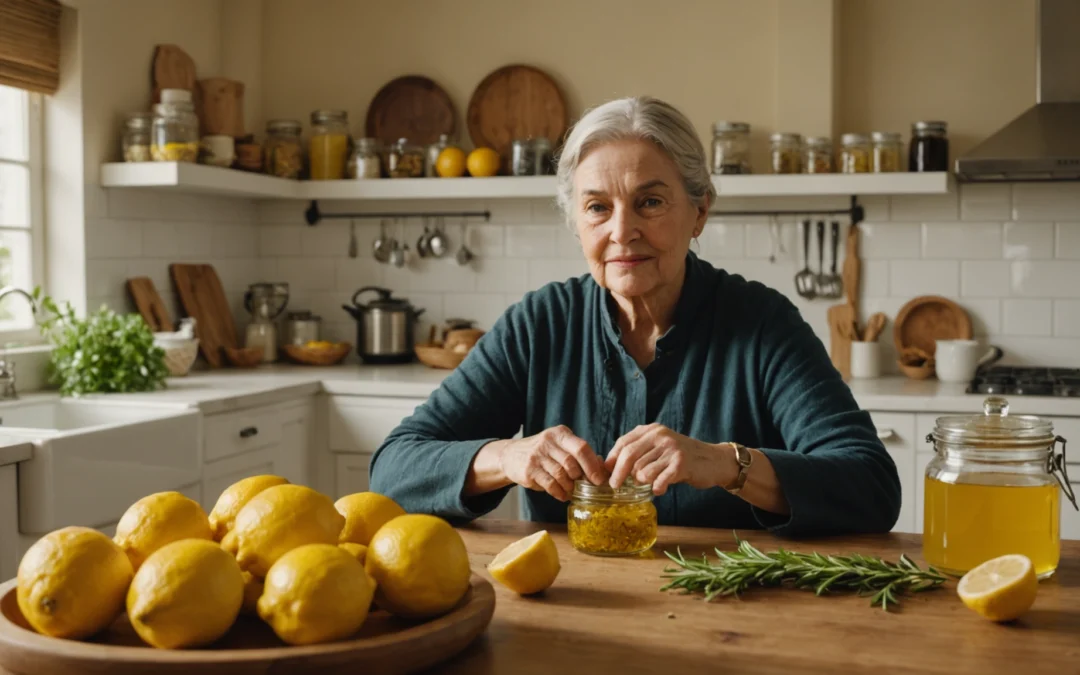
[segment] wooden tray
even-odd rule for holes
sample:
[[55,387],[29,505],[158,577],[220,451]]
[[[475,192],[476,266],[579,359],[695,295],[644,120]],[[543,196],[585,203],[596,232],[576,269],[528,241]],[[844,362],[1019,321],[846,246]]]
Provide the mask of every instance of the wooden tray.
[[379,90],[369,105],[365,124],[367,136],[377,138],[382,144],[391,144],[402,138],[407,138],[412,144],[427,145],[436,142],[442,133],[453,137],[456,127],[456,113],[450,97],[439,85],[429,78],[420,76],[405,76],[394,79]]
[[225,365],[223,348],[236,349],[239,345],[232,312],[219,278],[213,266],[204,264],[173,264],[168,267],[182,305],[187,314],[196,319],[195,330],[200,342],[200,348],[206,360],[211,367],[217,368]]
[[523,65],[510,65],[492,72],[480,83],[470,99],[467,112],[467,123],[470,136],[477,147],[485,146],[496,150],[502,157],[505,171],[510,156],[511,144],[514,139],[544,137],[551,141],[553,148],[560,144],[568,127],[568,109],[564,98],[556,83],[548,74],[534,67]]
[[415,672],[436,665],[459,653],[485,630],[495,611],[495,593],[490,583],[474,573],[469,592],[453,612],[421,624],[397,619],[382,611],[373,612],[356,638],[334,643],[298,647],[283,645],[264,622],[251,617],[241,617],[228,634],[210,648],[195,650],[165,650],[148,647],[140,641],[124,615],[90,643],[41,636],[27,627],[15,600],[15,579],[0,586],[0,671],[20,675],[236,675],[340,674],[375,673],[386,675]]
[[972,339],[972,326],[970,318],[964,309],[951,300],[938,296],[921,296],[913,299],[901,308],[894,322],[894,341],[898,354],[908,347],[916,346],[932,356],[936,351],[936,339]]

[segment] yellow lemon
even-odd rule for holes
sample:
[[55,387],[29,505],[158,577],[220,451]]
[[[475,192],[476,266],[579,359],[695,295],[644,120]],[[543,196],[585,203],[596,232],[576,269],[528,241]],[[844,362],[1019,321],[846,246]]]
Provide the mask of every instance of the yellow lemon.
[[494,579],[509,589],[521,595],[538,593],[550,587],[555,580],[561,568],[556,546],[548,532],[544,530],[514,542],[502,550],[488,566],[488,571]]
[[435,164],[435,171],[441,177],[460,177],[464,175],[466,167],[466,156],[463,150],[456,147],[447,147],[440,151]]
[[150,495],[139,500],[124,513],[117,525],[114,540],[128,555],[136,573],[146,558],[164,545],[184,539],[214,539],[207,515],[200,505],[179,492],[168,491]]
[[361,492],[342,497],[333,505],[345,518],[345,524],[340,536],[340,542],[351,542],[367,546],[376,531],[392,519],[405,514],[405,510],[390,498],[374,492]]
[[243,602],[241,612],[246,615],[257,615],[257,603],[263,592],[264,586],[263,580],[246,571],[241,573],[244,581]]
[[976,567],[963,576],[957,586],[957,593],[965,605],[982,616],[993,621],[1001,622],[1014,620],[1029,610],[1035,601],[1038,589],[1038,582],[1031,559],[1023,555],[1011,554],[992,559]]
[[409,618],[425,618],[445,613],[454,607],[468,591],[471,575],[466,548],[459,534],[445,520],[429,515],[411,514],[395,518],[377,531],[368,548],[365,565],[377,585],[375,598],[379,606],[398,616]]
[[481,147],[470,152],[467,158],[466,163],[470,175],[474,177],[488,177],[497,175],[499,171],[501,162],[500,156],[495,150],[485,147]]
[[337,544],[345,519],[335,508],[330,498],[306,486],[287,484],[271,487],[254,496],[237,514],[233,530],[235,538],[236,558],[241,568],[263,579],[273,564],[286,553],[302,545],[318,543]]
[[350,542],[339,543],[339,547],[355,557],[362,565],[366,562],[367,546]]
[[137,634],[149,645],[159,648],[172,649],[205,645],[222,637],[235,622],[243,602],[244,580],[235,559],[210,540],[187,539],[168,544],[149,556],[135,575],[127,595],[127,610],[130,621]]
[[93,529],[82,527],[67,527],[47,534],[32,545],[24,555],[18,568],[16,600],[20,610],[29,624],[41,634],[60,638],[79,639],[87,637],[108,627],[123,611],[125,594],[132,579],[133,572],[131,563],[124,551],[105,535]]
[[349,553],[337,546],[321,544],[310,544],[293,549],[275,562],[265,580],[264,592],[258,603],[258,613],[284,642],[295,645],[323,643],[348,637],[360,629],[367,617],[371,603],[374,584],[362,565]]
[[238,545],[236,535],[234,531],[230,530],[220,541],[220,546],[225,550],[235,557],[237,554]]
[[209,516],[209,522],[214,534],[214,539],[219,542],[234,525],[236,515],[250,499],[267,488],[288,483],[287,479],[273,475],[259,475],[243,479],[235,483],[222,492]]

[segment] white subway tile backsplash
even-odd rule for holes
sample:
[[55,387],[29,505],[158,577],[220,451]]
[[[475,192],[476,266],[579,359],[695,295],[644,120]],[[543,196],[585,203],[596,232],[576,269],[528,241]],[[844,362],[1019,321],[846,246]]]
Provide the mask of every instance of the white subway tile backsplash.
[[172,284],[169,272],[169,261],[164,259],[143,258],[128,260],[125,273],[127,278],[138,277],[147,277],[152,281],[159,295],[164,299],[172,294]]
[[215,260],[207,261],[215,267],[225,292],[244,292],[252,282],[257,281],[259,262],[254,258],[244,259]]
[[940,295],[955,296],[960,292],[960,265],[959,261],[919,260],[894,260],[890,263],[890,294],[897,296]]
[[406,267],[400,268],[385,265],[383,274],[386,286],[394,290],[452,293],[473,291],[475,285],[476,271],[471,266],[459,266],[454,258],[430,259],[419,260],[414,256]]
[[1056,234],[1055,257],[1061,259],[1080,260],[1080,222],[1061,222],[1056,224]]
[[962,220],[981,221],[1004,221],[1009,219],[1011,214],[1011,184],[988,184],[968,183],[960,186],[960,216]]
[[930,259],[1000,259],[1002,255],[1002,225],[994,223],[928,223],[923,225],[923,257]]
[[333,290],[335,283],[335,261],[331,258],[283,258],[278,260],[275,281],[283,281],[300,290],[309,291],[316,291]]
[[[921,232],[919,224],[907,223],[864,223],[859,226],[861,232],[860,251],[860,257],[864,259],[912,259],[921,257]],[[801,251],[801,238],[799,244]]]
[[1054,249],[1054,223],[1007,222],[1004,226],[1004,249],[1003,254],[1006,259],[1047,259],[1053,257]]
[[555,199],[540,199],[532,200],[531,209],[531,222],[535,224],[547,224],[565,226],[565,220],[562,213],[558,208]]
[[[774,226],[767,222],[746,224],[745,245],[745,253],[747,258],[768,258],[775,255],[777,262],[801,262],[802,250],[802,242],[798,227],[793,223],[778,223]],[[846,226],[842,226],[840,234],[841,238],[839,255],[842,261],[844,253],[844,244],[847,230]]]
[[1015,183],[1013,187],[1013,220],[1022,221],[1045,221],[1068,220],[1076,217],[1080,210],[1080,186],[1075,183]]
[[557,253],[558,257],[571,259],[578,258],[583,256],[583,250],[576,231],[572,231],[568,228],[559,226],[556,230],[556,237]]
[[335,289],[353,292],[365,286],[379,285],[383,284],[383,274],[384,266],[369,258],[360,258],[356,259],[342,258],[335,261],[336,270]]
[[142,253],[146,256],[157,257],[178,256],[180,248],[179,236],[172,222],[163,221],[147,221],[142,224]]
[[859,203],[863,206],[864,212],[864,220],[871,222],[882,222],[890,219],[890,198],[886,196],[874,195],[859,198]]
[[553,226],[539,225],[514,225],[506,228],[506,253],[508,257],[525,258],[549,258],[556,255],[556,230]]
[[864,297],[883,297],[889,294],[890,284],[890,262],[881,260],[867,260],[862,262],[861,269],[860,293]]
[[[213,243],[213,230],[220,225],[214,223],[197,221],[174,222],[173,226],[177,247],[176,254],[192,258],[210,256],[214,254]],[[161,254],[155,252],[155,256]]]
[[890,216],[893,221],[904,222],[925,222],[930,221],[941,222],[957,220],[958,214],[958,199],[955,192],[942,195],[919,195],[897,196],[891,198],[890,211]]
[[303,228],[298,225],[261,225],[259,231],[258,250],[261,257],[275,256],[302,256],[301,239]]
[[1074,298],[1080,288],[1080,264],[1069,261],[1018,261],[1012,263],[1012,271],[1011,288],[1013,295],[1029,297],[1056,298]]
[[[88,260],[86,266],[87,281],[86,285],[88,297],[126,297],[125,283],[127,276],[127,269],[128,261],[123,259],[100,259],[98,260]],[[92,310],[97,308],[91,306]]]
[[505,250],[505,228],[499,225],[481,224],[474,224],[466,228],[465,239],[470,250],[476,255],[483,258],[496,257],[503,257]]
[[1006,299],[1002,301],[1003,306],[1002,321],[1002,332],[1007,335],[1032,336],[1048,336],[1052,334],[1052,302],[1048,300]]
[[479,258],[474,260],[471,266],[475,272],[475,290],[482,292],[493,292],[500,291],[510,293],[514,292],[522,293],[530,289],[527,262],[519,259],[503,258]]
[[1055,300],[1053,309],[1054,317],[1054,335],[1061,337],[1080,337],[1080,299],[1074,299],[1070,300]]
[[744,246],[745,226],[741,224],[707,224],[698,240],[698,247],[702,256],[708,259],[715,257],[733,258],[744,257]]
[[[346,257],[348,249],[350,236],[348,222],[339,220],[325,220],[313,227],[303,227],[300,236],[302,254],[306,257]],[[359,248],[359,234],[357,234],[357,242]]]
[[537,289],[550,282],[560,282],[571,278],[580,276],[588,272],[588,268],[583,258],[581,260],[559,259],[532,259],[527,262],[528,271],[527,284],[530,289]]
[[[491,213],[490,222],[496,224],[520,224],[533,222],[533,200],[525,199],[498,199],[487,202],[487,208]],[[455,210],[464,208],[455,202]]]
[[509,305],[504,295],[500,293],[477,293],[473,294],[457,294],[445,296],[443,306],[443,310],[447,318],[464,318],[476,321],[479,328],[486,330],[491,329],[495,322],[505,311]]
[[1001,300],[994,298],[968,298],[956,299],[962,307],[966,310],[972,322],[974,336],[981,337],[997,334],[1001,332]]
[[142,237],[142,227],[139,221],[101,218],[103,219],[87,219],[85,233],[87,259],[112,258],[131,258],[138,257],[143,254]]
[[1052,337],[1036,337],[998,335],[990,337],[992,344],[1001,347],[1004,353],[1002,364],[1011,365],[1022,364],[1059,367],[1080,368],[1080,338]]
[[1003,261],[962,261],[961,266],[961,294],[965,297],[999,298],[1010,295],[1011,281],[1011,272],[1010,263]]
[[255,258],[258,254],[258,231],[256,226],[251,224],[213,224],[211,235],[211,247],[212,255],[219,258]]

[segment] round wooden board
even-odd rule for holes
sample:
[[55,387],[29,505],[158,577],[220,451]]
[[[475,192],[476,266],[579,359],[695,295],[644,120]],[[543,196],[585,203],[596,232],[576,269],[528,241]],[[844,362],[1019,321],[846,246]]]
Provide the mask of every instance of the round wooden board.
[[449,96],[434,80],[421,76],[404,76],[395,79],[383,86],[376,94],[368,108],[365,127],[368,136],[376,138],[383,144],[393,143],[402,138],[407,138],[412,144],[427,145],[436,142],[441,134],[454,135],[456,127],[456,112]]
[[908,347],[918,347],[932,356],[936,351],[936,339],[971,339],[973,334],[971,320],[965,310],[952,300],[938,296],[921,296],[913,299],[902,307],[894,322],[894,341],[898,353]]
[[495,592],[490,583],[474,573],[468,594],[451,613],[423,623],[410,622],[394,618],[380,610],[372,613],[356,638],[328,644],[295,647],[282,644],[267,625],[255,618],[242,616],[226,636],[207,649],[165,650],[151,648],[139,641],[125,615],[91,641],[64,640],[40,635],[28,628],[15,600],[15,579],[0,585],[0,670],[17,675],[182,675],[276,675],[317,673],[324,675],[367,673],[394,674],[417,672],[442,662],[461,652],[487,628],[495,609]]
[[470,135],[475,145],[491,147],[503,157],[504,170],[508,163],[512,140],[519,138],[547,137],[555,148],[560,144],[568,126],[568,112],[566,103],[555,81],[540,69],[524,65],[511,65],[497,69],[484,78],[472,95],[467,112],[467,124]]

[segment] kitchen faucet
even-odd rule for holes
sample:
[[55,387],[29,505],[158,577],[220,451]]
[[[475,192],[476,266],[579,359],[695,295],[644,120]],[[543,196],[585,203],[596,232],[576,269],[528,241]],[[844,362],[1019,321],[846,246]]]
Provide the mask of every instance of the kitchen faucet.
[[[13,400],[18,398],[16,386],[15,364],[0,356],[0,400]],[[9,295],[14,294],[21,295],[28,301],[35,316],[37,312],[37,304],[32,296],[24,290],[13,286],[0,287],[0,302]]]

